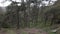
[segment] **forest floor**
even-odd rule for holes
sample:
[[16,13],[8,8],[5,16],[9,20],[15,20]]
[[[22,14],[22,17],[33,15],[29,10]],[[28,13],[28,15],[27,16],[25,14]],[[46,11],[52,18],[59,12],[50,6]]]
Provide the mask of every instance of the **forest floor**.
[[49,34],[47,32],[42,30],[42,29],[30,28],[26,28],[22,29],[16,29],[18,30],[14,29],[2,29],[0,30],[0,34]]

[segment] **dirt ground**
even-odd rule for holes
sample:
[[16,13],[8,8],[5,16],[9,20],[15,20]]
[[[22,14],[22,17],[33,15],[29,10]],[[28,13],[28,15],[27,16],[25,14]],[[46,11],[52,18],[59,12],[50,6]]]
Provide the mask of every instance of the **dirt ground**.
[[49,34],[41,29],[31,28],[25,28],[23,29],[16,29],[18,30],[14,29],[2,29],[0,30],[0,34]]

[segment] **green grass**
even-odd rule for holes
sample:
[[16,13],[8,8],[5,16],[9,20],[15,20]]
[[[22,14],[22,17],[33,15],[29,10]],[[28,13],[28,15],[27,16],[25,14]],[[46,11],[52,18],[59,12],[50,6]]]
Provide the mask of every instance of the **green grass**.
[[20,34],[27,34],[27,32],[23,32]]
[[15,34],[17,33],[12,30],[7,30],[7,34]]
[[55,34],[57,33],[49,32],[49,34]]

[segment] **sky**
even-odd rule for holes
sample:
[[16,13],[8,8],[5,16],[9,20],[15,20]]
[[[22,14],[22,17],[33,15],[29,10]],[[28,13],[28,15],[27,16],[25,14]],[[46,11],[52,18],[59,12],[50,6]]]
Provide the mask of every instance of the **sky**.
[[4,2],[4,0],[0,0],[0,7],[5,7],[11,4],[11,2],[9,1]]
[[[12,3],[11,1],[6,1],[5,3],[5,0],[0,0],[0,7],[6,7]],[[42,4],[40,4],[41,7],[43,3],[44,4],[46,5],[44,6],[48,6],[49,2],[50,1],[42,1]],[[55,2],[56,1],[58,0],[51,0],[50,4],[53,5]],[[21,0],[16,0],[16,1],[17,2],[21,2]],[[26,2],[26,0],[23,1]],[[14,1],[15,1],[15,0],[12,0]],[[19,5],[19,4],[18,3],[18,5]],[[21,5],[21,4],[20,3],[20,5]]]

